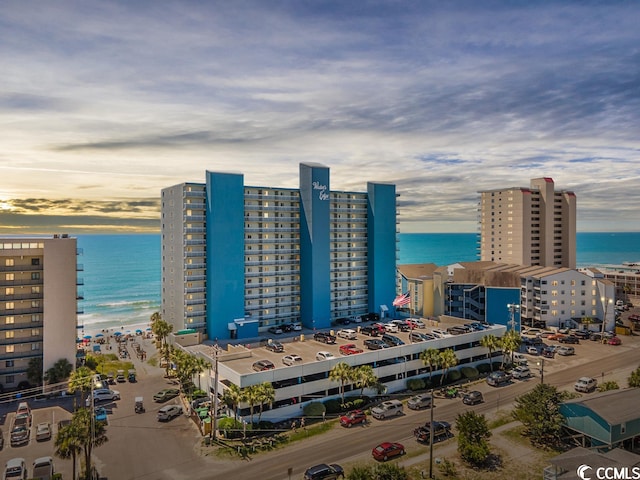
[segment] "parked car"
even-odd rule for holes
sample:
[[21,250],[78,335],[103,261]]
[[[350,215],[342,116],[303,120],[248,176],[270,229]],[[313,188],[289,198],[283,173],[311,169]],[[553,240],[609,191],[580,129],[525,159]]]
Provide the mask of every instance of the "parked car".
[[333,359],[335,358],[334,354],[330,352],[326,351],[321,351],[316,354],[316,360],[319,361]]
[[355,344],[351,343],[348,344],[340,345],[339,350],[342,355],[351,355],[361,353],[365,352],[364,351],[364,350],[360,348]]
[[403,445],[399,443],[395,442],[383,442],[372,449],[372,455],[374,459],[381,461],[386,461],[391,458],[398,456],[401,456],[405,454],[405,450]]
[[339,478],[344,478],[344,470],[340,465],[336,464],[321,464],[310,467],[306,470],[304,474],[304,480],[335,480]]
[[178,389],[164,389],[160,391],[153,395],[153,400],[156,402],[164,402],[176,397],[180,394]]
[[165,405],[158,410],[157,417],[157,421],[168,421],[182,414],[182,406],[178,405]]
[[92,397],[93,399],[93,404],[104,401],[109,401],[120,400],[120,395],[119,391],[108,389],[97,389],[93,390],[92,396],[88,397],[85,402],[87,407],[91,407]]
[[327,332],[316,332],[313,337],[316,341],[327,344],[335,344],[336,340],[336,337]]
[[[275,366],[271,361],[267,360],[261,360],[254,362],[252,365],[252,369],[257,372],[260,372],[268,370],[275,369]],[[155,401],[155,397],[154,395],[154,399]]]
[[538,328],[523,328],[522,331],[521,335],[523,336],[534,337],[539,336],[540,333],[542,333],[542,330]]
[[43,441],[50,440],[52,436],[51,427],[50,423],[47,422],[37,423],[36,430],[36,441]]
[[266,349],[271,351],[275,353],[280,353],[284,352],[284,347],[281,343],[276,341],[270,340],[265,347]]
[[533,346],[529,346],[528,348],[527,346],[526,352],[531,355],[539,355],[539,352],[537,347]]
[[574,386],[576,392],[588,393],[594,391],[597,387],[597,379],[590,377],[582,377],[577,380]]
[[411,342],[420,342],[427,341],[435,339],[435,337],[429,334],[424,333],[415,331],[413,331],[409,334],[409,338]]
[[6,462],[4,474],[3,478],[9,480],[9,479],[24,480],[28,478],[26,466],[24,458],[12,458]]
[[565,336],[564,336],[558,340],[560,343],[567,344],[579,344],[579,339],[577,336],[573,335],[567,335]]
[[556,349],[554,346],[546,346],[540,350],[540,355],[546,358],[553,358],[555,357]]
[[389,348],[388,344],[379,339],[368,339],[363,342],[363,343],[366,348],[370,350],[376,350],[380,349]]
[[353,425],[360,424],[367,424],[367,418],[365,412],[358,410],[353,410],[344,415],[340,417],[340,424],[345,427],[349,428]]
[[610,345],[621,345],[622,343],[621,339],[620,338],[616,336],[609,339],[607,343]]
[[285,355],[282,359],[283,364],[288,366],[299,365],[303,364],[303,358],[296,354],[288,354],[290,355]]
[[337,336],[348,340],[356,340],[357,338],[357,333],[355,330],[351,329],[342,329],[337,332]]
[[403,414],[403,404],[398,400],[389,400],[383,402],[376,407],[372,408],[371,413],[373,417],[380,420],[388,418],[392,416],[397,416]]
[[491,386],[499,386],[507,383],[511,381],[511,376],[505,372],[501,371],[496,371],[489,374],[486,379],[487,384]]
[[124,370],[118,370],[116,376],[116,382],[120,383],[124,383],[126,382],[126,378],[124,372]]
[[524,355],[520,353],[516,352],[515,351],[512,355],[513,363],[516,365],[527,365],[528,361]]
[[405,320],[395,319],[397,320],[392,320],[391,324],[392,323],[398,326],[399,331],[403,332],[407,332],[411,330],[413,328],[411,324]]
[[557,355],[567,356],[575,354],[575,350],[574,347],[568,346],[560,346],[556,351]]
[[10,434],[10,442],[12,447],[17,446],[23,445],[29,443],[30,437],[30,427],[25,423],[17,425],[14,424]]
[[431,408],[432,396],[428,393],[423,393],[414,396],[409,399],[407,403],[407,407],[413,410],[419,410],[423,408]]
[[361,333],[372,337],[376,337],[380,335],[380,333],[378,329],[372,326],[363,326],[360,331]]
[[384,324],[384,328],[385,332],[390,333],[398,333],[400,329],[399,328],[397,324],[392,322],[391,322]]
[[[441,440],[446,439],[452,436],[451,429],[451,425],[445,421],[433,421],[433,433],[434,443]],[[419,442],[430,444],[431,438],[431,422],[426,422],[423,426],[417,427],[414,431],[414,435]]]
[[294,322],[295,323],[290,324],[291,326],[292,331],[302,331],[302,324]]
[[35,459],[33,463],[33,467],[32,474],[30,478],[33,480],[52,480],[54,476],[55,470],[54,465],[53,458],[49,456],[41,457]]
[[482,393],[479,391],[471,391],[465,394],[464,394],[462,398],[462,402],[466,405],[473,405],[481,403],[484,401]]
[[104,407],[100,407],[95,409],[95,420],[99,422],[107,422],[108,418],[107,410]]
[[452,337],[452,335],[444,330],[440,329],[431,329],[431,334],[435,336],[437,338],[443,338]]
[[335,324],[345,326],[350,324],[351,322],[351,320],[349,318],[343,317],[335,320]]
[[404,345],[404,341],[402,341],[399,337],[385,333],[385,334],[382,335],[381,340],[385,343],[391,347],[397,346]]
[[512,378],[521,379],[529,378],[531,376],[531,372],[529,368],[525,366],[516,366],[511,372],[511,374]]
[[22,418],[26,419],[26,423],[31,427],[32,419],[31,410],[27,402],[20,402],[17,408],[15,418],[17,419]]
[[573,335],[579,338],[580,339],[588,339],[590,336],[590,332],[587,330],[577,330],[573,332]]
[[408,324],[412,326],[415,329],[422,329],[427,328],[425,324],[422,320],[414,318],[410,318],[406,320]]
[[33,462],[33,471],[30,478],[34,480],[52,480],[55,472],[55,468],[53,464],[53,458],[49,457],[42,457],[36,458]]

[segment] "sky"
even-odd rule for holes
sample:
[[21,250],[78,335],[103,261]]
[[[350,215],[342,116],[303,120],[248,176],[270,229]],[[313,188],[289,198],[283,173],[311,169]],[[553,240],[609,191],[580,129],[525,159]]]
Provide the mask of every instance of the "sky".
[[557,188],[577,193],[577,231],[640,231],[640,1],[378,1],[236,0],[220,1],[4,0],[0,14],[0,234],[159,232],[160,189],[183,182],[205,183],[205,170],[243,173],[245,185],[298,188],[300,162],[318,162],[330,168],[331,190],[365,191],[367,181],[396,183],[401,232],[476,232],[479,191],[516,186],[527,187],[531,178],[552,177]]

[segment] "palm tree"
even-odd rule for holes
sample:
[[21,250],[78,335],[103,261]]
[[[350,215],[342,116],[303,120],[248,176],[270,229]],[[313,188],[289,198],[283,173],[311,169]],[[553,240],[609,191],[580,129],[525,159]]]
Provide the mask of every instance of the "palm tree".
[[59,458],[72,460],[72,479],[76,478],[77,455],[82,451],[82,445],[79,440],[79,434],[77,430],[77,425],[70,423],[59,429],[54,441],[54,454]]
[[193,364],[194,371],[194,375],[196,375],[198,379],[198,389],[201,389],[200,378],[202,373],[207,370],[211,369],[211,363],[206,360],[205,358],[201,357],[196,357],[194,366]]
[[511,363],[513,363],[513,353],[518,350],[521,344],[521,338],[519,334],[514,330],[510,330],[500,339],[500,345],[502,349],[503,353],[502,362],[501,368],[504,368],[505,355],[510,355],[511,359]]
[[379,378],[375,375],[373,367],[369,365],[362,365],[354,369],[353,374],[353,379],[357,385],[361,390],[360,396],[362,397],[364,388],[376,387],[379,382]]
[[354,368],[344,362],[340,362],[332,367],[329,373],[329,379],[333,381],[337,381],[341,384],[340,388],[341,396],[341,403],[344,404],[344,387],[346,383],[352,381],[354,377]]
[[224,390],[223,397],[223,402],[228,406],[233,409],[234,413],[234,418],[238,421],[238,408],[240,403],[245,400],[244,396],[244,392],[235,384],[231,383],[228,388]]
[[254,407],[258,404],[259,400],[259,385],[253,385],[243,388],[243,401],[247,402],[250,406],[250,410],[251,424],[253,424]]
[[97,422],[93,421],[93,410],[85,408],[81,408],[73,414],[71,423],[75,427],[71,430],[78,434],[78,440],[82,445],[85,463],[85,476],[86,480],[90,480],[91,470],[91,458],[93,448],[100,446],[108,441],[106,434],[106,427],[104,422]]
[[173,325],[161,319],[160,316],[154,317],[155,313],[152,317],[152,324],[151,326],[152,332],[156,337],[156,342],[160,344],[160,349],[163,355],[167,362],[166,368],[166,372],[168,375],[169,364],[169,360],[168,355],[164,356],[167,352],[165,347],[167,346],[166,340],[168,336],[173,330]]
[[458,364],[458,360],[456,355],[453,349],[448,348],[441,352],[440,353],[440,365],[443,369],[443,373],[441,377],[441,387],[446,376],[448,371],[448,370]]
[[275,390],[273,386],[270,382],[264,382],[257,386],[257,398],[259,402],[259,416],[258,423],[260,423],[263,410],[265,404],[271,404],[275,399]]
[[84,406],[86,397],[86,393],[90,392],[93,384],[94,376],[93,372],[87,366],[83,366],[76,369],[69,378],[68,389],[69,393],[74,393],[79,390],[81,393],[81,401],[80,405]]
[[425,350],[420,353],[420,358],[425,366],[429,366],[429,380],[430,386],[432,379],[432,373],[434,369],[440,367],[441,362],[440,351],[434,348],[430,348]]
[[489,360],[491,373],[493,371],[492,368],[493,365],[492,360],[492,353],[499,348],[500,340],[495,336],[491,334],[481,337],[480,344],[481,346],[489,350]]

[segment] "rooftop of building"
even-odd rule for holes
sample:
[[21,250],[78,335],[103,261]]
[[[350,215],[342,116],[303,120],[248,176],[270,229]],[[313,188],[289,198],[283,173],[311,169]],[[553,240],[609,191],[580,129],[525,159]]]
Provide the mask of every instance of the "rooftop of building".
[[639,419],[638,405],[640,404],[640,389],[634,388],[615,390],[595,394],[592,396],[575,399],[564,402],[565,405],[577,404],[581,405],[590,410],[603,419],[610,425],[617,425]]

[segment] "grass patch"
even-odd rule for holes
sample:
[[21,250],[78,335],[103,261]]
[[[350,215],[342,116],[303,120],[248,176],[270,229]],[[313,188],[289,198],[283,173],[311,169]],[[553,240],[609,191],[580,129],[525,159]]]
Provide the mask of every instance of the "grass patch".
[[523,425],[519,425],[515,427],[504,431],[499,434],[503,436],[514,442],[519,443],[530,448],[534,448],[528,438],[523,435],[524,427]]
[[303,429],[299,428],[295,432],[291,432],[288,434],[289,438],[289,442],[293,442],[303,440],[309,438],[313,436],[322,434],[334,428],[334,422],[325,422],[323,423],[319,423],[307,426]]
[[514,421],[511,411],[506,411],[500,410],[495,418],[488,422],[488,426],[490,430],[492,430],[504,425],[505,425]]

